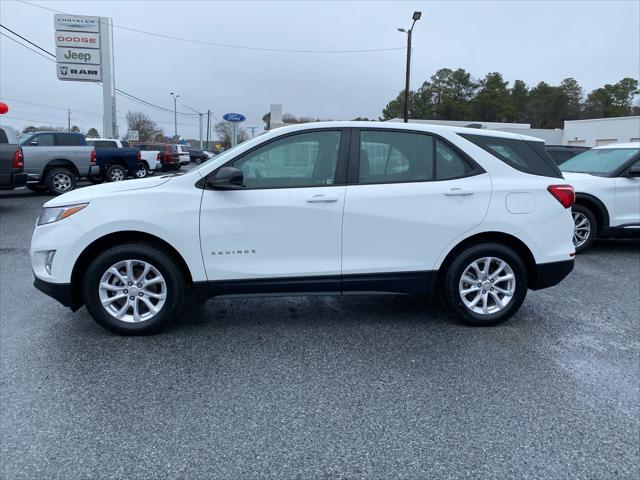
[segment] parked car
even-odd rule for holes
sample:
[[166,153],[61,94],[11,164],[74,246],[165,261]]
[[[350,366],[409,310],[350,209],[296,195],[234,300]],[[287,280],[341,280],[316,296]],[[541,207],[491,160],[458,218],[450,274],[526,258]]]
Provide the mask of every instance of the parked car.
[[181,165],[188,165],[190,162],[190,155],[189,150],[187,145],[179,144],[175,144],[177,145],[174,145],[179,156],[180,164]]
[[90,178],[100,174],[95,148],[88,146],[84,137],[81,133],[63,132],[34,132],[19,137],[24,157],[24,169],[28,176],[28,188],[37,192],[47,191],[53,195],[58,195],[73,190],[79,178]]
[[95,148],[97,157],[97,164],[99,168],[99,175],[88,179],[94,183],[105,180],[110,182],[126,180],[129,175],[138,178],[143,178],[147,176],[149,172],[148,165],[141,161],[140,151],[138,148],[124,147],[121,141],[116,139],[86,138],[86,144]]
[[387,292],[417,294],[440,293],[449,312],[472,325],[492,325],[506,320],[518,310],[529,290],[555,286],[574,268],[571,209],[575,194],[536,138],[501,132],[434,125],[357,122],[319,122],[280,128],[241,144],[180,176],[157,176],[128,184],[114,183],[85,188],[46,203],[33,234],[30,252],[37,288],[75,310],[84,304],[99,325],[121,334],[147,334],[164,328],[176,317],[188,295],[199,301],[211,296],[236,295]]
[[140,156],[140,160],[148,170],[150,174],[156,173],[162,170],[162,153],[158,150],[155,151],[151,150],[139,150]]
[[0,126],[0,190],[9,190],[25,186],[27,181],[27,175],[24,171],[23,153],[18,141],[17,134],[13,128],[6,126]]
[[170,170],[179,170],[181,166],[179,153],[175,145],[150,142],[139,142],[131,143],[131,145],[138,148],[143,152],[147,151],[160,152],[160,156],[161,170],[165,171]]
[[209,159],[210,158],[208,154],[204,151],[196,149],[190,149],[189,151],[190,161],[199,164]]
[[590,149],[590,147],[577,146],[571,145],[546,145],[545,149],[549,155],[553,158],[557,165],[559,165],[579,154]]
[[576,202],[572,209],[574,221],[574,244],[578,253],[588,249],[596,237],[608,237],[612,238],[640,236],[640,142],[630,142],[604,145],[587,151],[563,163],[560,167],[566,179],[576,188]]

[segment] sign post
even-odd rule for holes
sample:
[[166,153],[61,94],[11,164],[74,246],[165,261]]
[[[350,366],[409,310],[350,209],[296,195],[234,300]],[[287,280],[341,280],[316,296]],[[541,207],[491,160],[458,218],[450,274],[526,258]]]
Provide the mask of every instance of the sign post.
[[103,133],[106,138],[117,138],[115,95],[115,82],[113,60],[112,21],[107,17],[98,17],[57,14],[54,17],[56,47],[57,75],[58,79],[68,81],[103,82]]
[[232,147],[237,145],[238,123],[245,121],[246,117],[244,115],[237,113],[227,113],[223,115],[223,119],[228,122],[232,123]]

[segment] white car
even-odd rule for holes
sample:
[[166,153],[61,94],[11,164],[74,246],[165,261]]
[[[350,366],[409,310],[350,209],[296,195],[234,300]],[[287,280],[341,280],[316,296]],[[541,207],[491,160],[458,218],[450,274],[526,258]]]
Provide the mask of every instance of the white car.
[[190,162],[190,156],[189,152],[188,147],[187,145],[179,144],[173,145],[176,149],[179,157],[180,165],[188,165]]
[[280,128],[232,148],[187,173],[84,188],[48,201],[34,229],[30,252],[37,288],[75,310],[84,304],[95,320],[107,329],[122,334],[154,333],[169,324],[178,314],[187,295],[197,301],[221,295],[332,294],[384,292],[419,294],[440,293],[448,310],[459,319],[474,325],[492,325],[506,320],[520,308],[528,289],[552,287],[569,274],[574,265],[573,222],[570,209],[575,195],[538,139],[507,133],[432,125],[361,122],[325,122]]
[[574,186],[576,193],[576,202],[572,209],[575,224],[574,233],[574,243],[577,253],[587,249],[596,237],[640,237],[640,142],[630,142],[604,145],[584,152],[562,163],[560,167],[566,179]]

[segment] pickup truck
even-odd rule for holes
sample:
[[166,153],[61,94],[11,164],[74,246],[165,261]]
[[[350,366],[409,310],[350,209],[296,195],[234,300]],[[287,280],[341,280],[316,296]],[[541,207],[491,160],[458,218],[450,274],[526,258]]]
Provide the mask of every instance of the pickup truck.
[[125,180],[130,175],[137,178],[143,178],[147,176],[149,172],[149,164],[142,161],[139,148],[132,148],[123,145],[121,141],[116,139],[86,138],[86,144],[95,148],[97,157],[97,164],[100,170],[99,175],[88,179],[93,183],[97,183],[105,180],[109,182]]
[[13,128],[5,126],[0,126],[0,190],[8,190],[25,186],[27,182],[27,175],[24,171],[23,153],[18,143],[16,131]]
[[40,192],[47,191],[53,195],[63,194],[74,189],[79,178],[88,178],[100,175],[100,169],[97,164],[96,150],[92,147],[87,146],[84,136],[78,133],[62,132],[34,132],[22,135],[19,139],[24,158],[24,170],[28,174],[27,187],[33,191]]
[[[131,145],[138,148],[142,151],[143,158],[150,158],[155,155],[161,164],[161,171],[175,170],[179,170],[181,166],[180,152],[179,153],[176,145],[172,145],[152,142],[136,142]],[[155,152],[149,155],[149,157],[145,156],[145,152]],[[159,152],[159,158],[157,155]]]

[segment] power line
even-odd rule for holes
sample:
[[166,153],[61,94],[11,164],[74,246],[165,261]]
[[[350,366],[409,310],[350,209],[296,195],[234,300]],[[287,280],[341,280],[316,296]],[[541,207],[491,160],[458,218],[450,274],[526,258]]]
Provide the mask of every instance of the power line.
[[[404,50],[405,47],[379,48],[363,49],[337,50],[290,49],[274,48],[229,44],[205,41],[203,40],[191,39],[153,32],[141,30],[113,24],[113,27],[138,33],[168,39],[192,43],[217,47],[257,51],[286,53],[329,54],[367,53]],[[23,0],[17,0],[23,3],[38,8],[61,14],[67,13]]]
[[[42,51],[48,54],[51,58],[47,57],[39,52],[34,50],[28,46],[21,43],[15,39],[1,32],[0,34],[13,41],[19,45],[55,63],[55,55],[47,50],[34,43],[0,23],[0,27],[8,31]],[[120,89],[116,88],[116,92],[135,101],[168,113],[174,114],[173,110],[154,104],[129,93]],[[186,113],[182,112],[177,112],[177,114],[182,116],[193,117],[198,116],[195,114]]]

